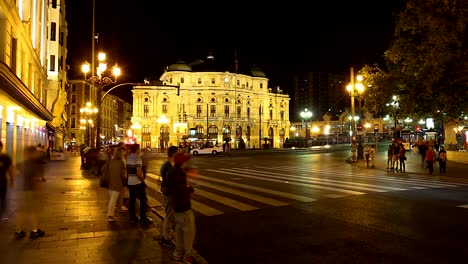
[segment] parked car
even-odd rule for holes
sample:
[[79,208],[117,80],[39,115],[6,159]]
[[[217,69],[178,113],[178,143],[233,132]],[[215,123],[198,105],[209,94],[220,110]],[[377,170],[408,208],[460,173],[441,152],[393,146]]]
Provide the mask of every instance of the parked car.
[[223,148],[221,146],[217,146],[217,145],[215,146],[204,146],[190,150],[190,154],[195,156],[199,155],[208,154],[216,155],[219,153],[223,152]]

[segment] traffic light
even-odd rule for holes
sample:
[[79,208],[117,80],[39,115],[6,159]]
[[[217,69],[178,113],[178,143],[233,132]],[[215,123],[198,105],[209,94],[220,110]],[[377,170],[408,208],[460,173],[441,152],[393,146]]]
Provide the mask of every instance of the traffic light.
[[357,126],[357,131],[362,131],[362,126],[363,125],[359,124]]

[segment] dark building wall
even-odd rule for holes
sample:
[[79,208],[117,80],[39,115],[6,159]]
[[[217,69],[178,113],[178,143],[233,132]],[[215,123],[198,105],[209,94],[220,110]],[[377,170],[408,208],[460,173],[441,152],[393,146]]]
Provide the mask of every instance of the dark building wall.
[[306,108],[313,113],[312,120],[322,120],[323,115],[328,112],[334,117],[336,115],[344,108],[346,100],[345,79],[344,75],[322,72],[309,72],[305,73],[301,73],[294,76],[293,106],[290,117],[291,121],[298,121],[301,119],[299,113]]

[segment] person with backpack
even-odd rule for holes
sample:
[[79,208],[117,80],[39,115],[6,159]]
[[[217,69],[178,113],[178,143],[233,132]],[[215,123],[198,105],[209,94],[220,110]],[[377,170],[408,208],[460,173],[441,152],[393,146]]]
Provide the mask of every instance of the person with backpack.
[[438,155],[438,159],[437,159],[439,163],[439,173],[441,174],[445,174],[446,172],[447,158],[446,151],[444,147],[445,146],[440,146],[440,150]]

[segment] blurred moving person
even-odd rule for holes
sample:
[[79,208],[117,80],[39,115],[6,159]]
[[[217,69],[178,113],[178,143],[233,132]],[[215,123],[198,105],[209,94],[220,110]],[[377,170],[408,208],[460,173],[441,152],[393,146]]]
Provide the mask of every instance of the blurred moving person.
[[24,162],[18,166],[20,171],[19,182],[17,186],[18,203],[19,203],[16,216],[16,227],[15,238],[18,239],[24,238],[26,234],[23,230],[23,226],[27,215],[30,218],[31,226],[30,238],[35,239],[44,236],[45,232],[38,228],[38,217],[37,212],[40,205],[37,195],[38,190],[42,181],[44,173],[44,166],[42,163],[42,154],[35,146],[25,147],[24,154]]
[[9,185],[10,188],[13,188],[14,184],[14,178],[15,172],[13,164],[11,159],[9,155],[2,153],[3,149],[3,144],[0,140],[0,208],[0,217],[2,217],[5,210],[7,206],[7,186]]
[[127,173],[124,161],[123,160],[123,153],[122,149],[118,148],[115,151],[114,155],[103,167],[103,173],[108,175],[109,183],[108,192],[109,192],[108,215],[108,221],[110,222],[119,221],[115,216],[115,209],[118,198],[121,191],[124,187],[124,182],[127,181]]
[[168,184],[169,182],[168,178],[169,172],[173,169],[174,165],[174,156],[178,153],[179,149],[174,146],[168,147],[167,159],[162,165],[160,169],[160,176],[162,180],[161,185],[161,189],[163,204],[165,210],[166,216],[163,223],[162,229],[162,233],[159,242],[163,245],[174,248],[175,245],[170,238],[170,230],[174,228],[175,224],[175,214],[173,208],[172,203],[168,195],[168,192],[170,188]]
[[187,173],[194,173],[188,163],[190,156],[180,152],[174,156],[174,168],[169,173],[167,177],[169,181],[168,185],[169,187],[168,196],[170,197],[175,214],[176,228],[176,247],[171,259],[175,262],[190,263],[196,263],[193,254],[193,245],[195,237],[195,218],[191,206],[191,195],[194,191],[193,187],[187,184]]

